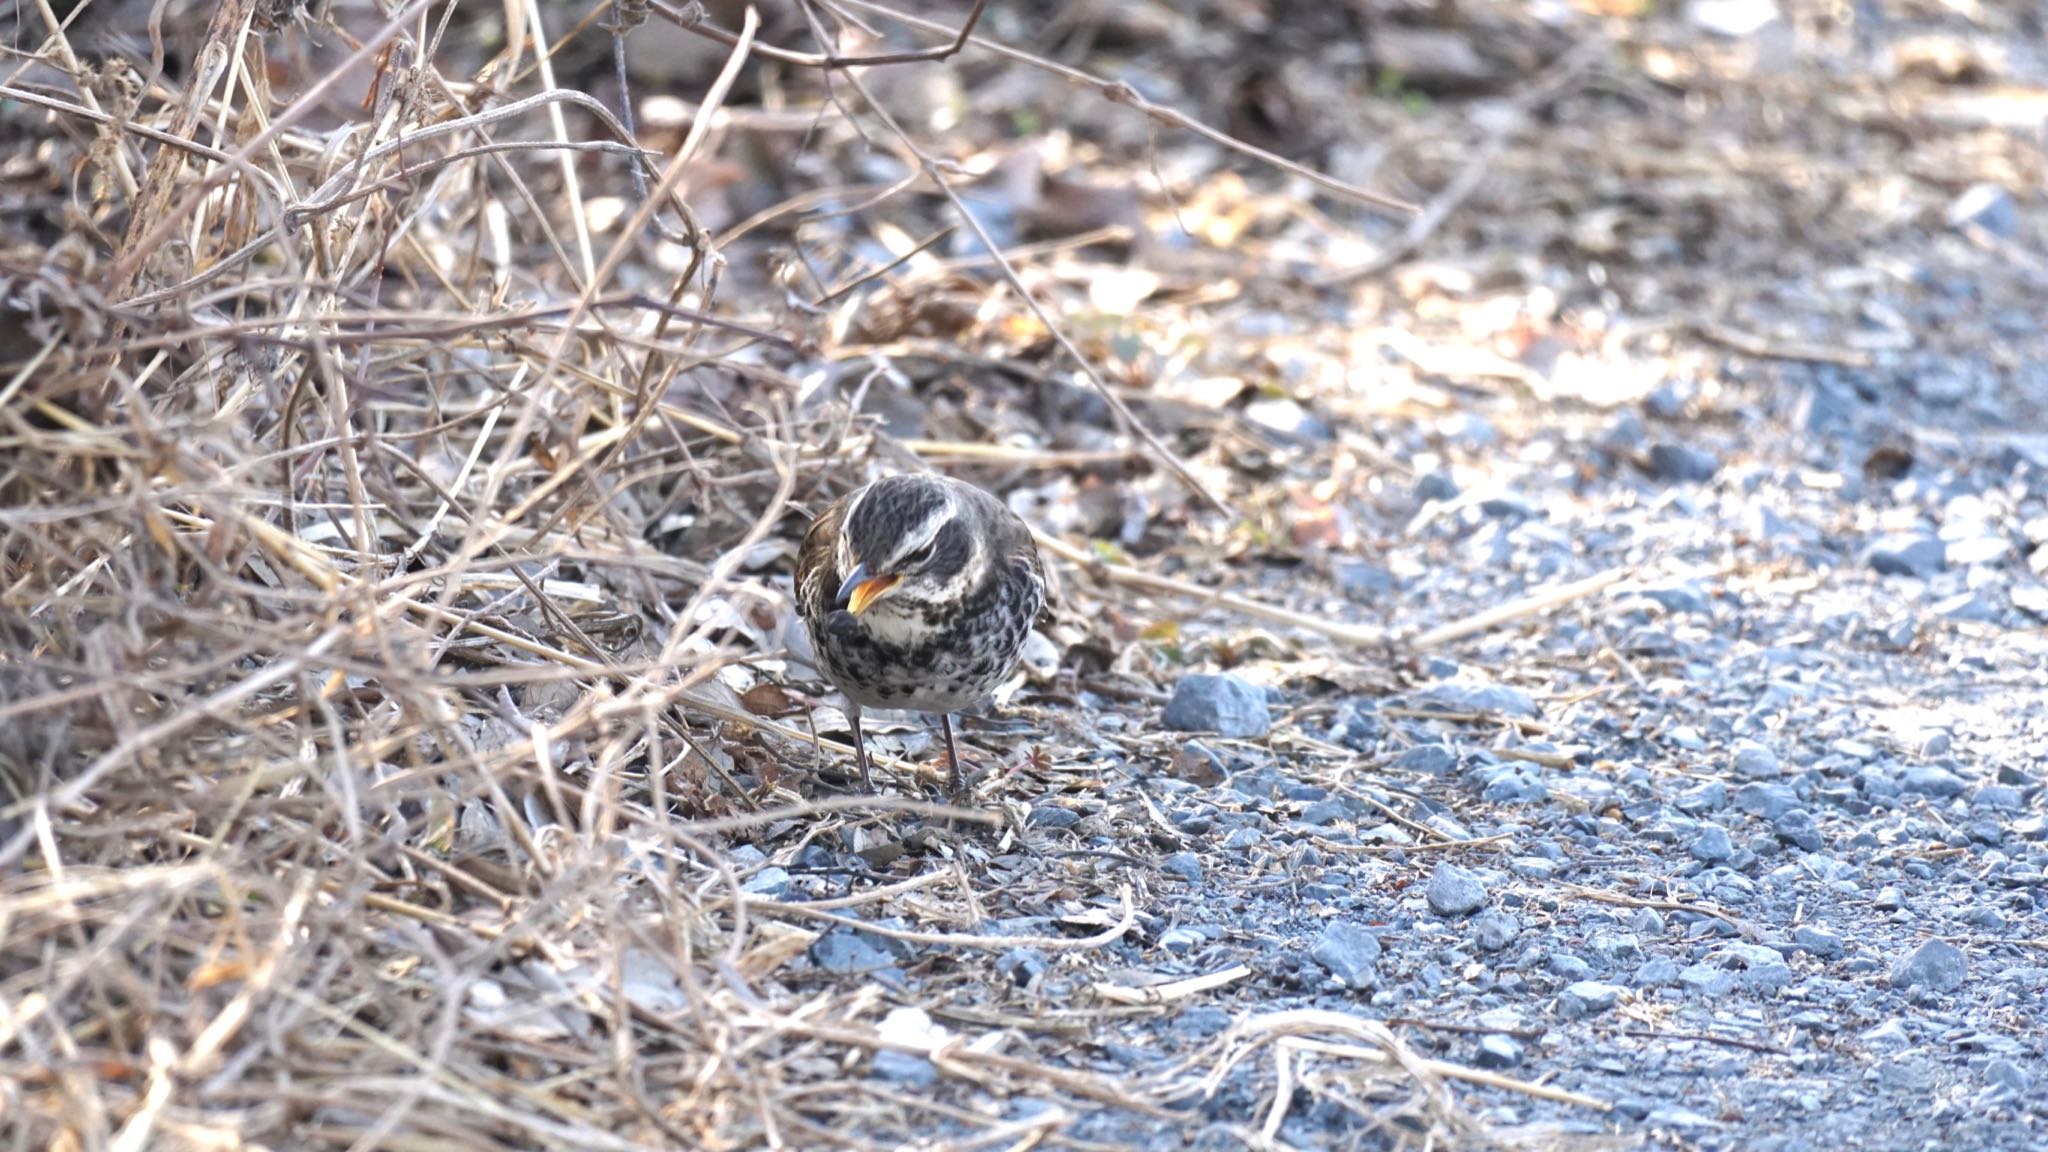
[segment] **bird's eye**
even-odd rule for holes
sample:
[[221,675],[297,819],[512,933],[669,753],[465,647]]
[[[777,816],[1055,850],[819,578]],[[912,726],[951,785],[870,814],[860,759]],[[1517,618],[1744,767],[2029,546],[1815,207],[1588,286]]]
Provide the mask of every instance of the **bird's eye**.
[[902,557],[901,568],[921,568],[933,559],[935,552],[935,542],[930,542]]

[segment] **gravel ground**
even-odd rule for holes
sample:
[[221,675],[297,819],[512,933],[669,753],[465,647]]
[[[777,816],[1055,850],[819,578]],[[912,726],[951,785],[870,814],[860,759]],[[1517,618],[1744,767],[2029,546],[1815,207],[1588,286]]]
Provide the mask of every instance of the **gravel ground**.
[[[987,5],[979,33],[1020,50],[842,68],[807,53],[829,23],[841,58],[950,42],[846,0],[823,8],[707,6],[754,54],[656,18],[628,44],[656,169],[721,251],[623,233],[641,200],[615,156],[538,147],[555,77],[611,107],[611,46],[594,32],[548,56],[503,51],[503,14],[473,3],[421,59],[386,45],[372,88],[341,65],[390,14],[341,4],[356,31],[219,27],[174,42],[164,84],[38,65],[0,110],[21,161],[0,160],[0,406],[8,404],[0,714],[0,1143],[57,1147],[755,1148],[2028,1149],[2048,1146],[2048,880],[2048,211],[2048,15],[2035,6],[1895,0],[1513,0]],[[844,725],[779,611],[804,514],[870,476],[926,462],[983,483],[1077,556],[1029,672],[962,725],[977,814],[845,792]],[[915,720],[869,723],[885,774],[936,749]],[[105,5],[88,22],[140,62],[145,7]],[[1194,479],[1177,478],[1104,397],[1126,404]],[[1413,218],[1365,206],[1348,184],[1417,201]],[[1016,268],[985,257],[940,176]],[[231,116],[196,86],[235,76]]]
[[[1156,1086],[1243,1040],[1245,1019],[1307,1009],[1389,1024],[1419,1054],[1525,1085],[1458,1084],[1472,1142],[1580,1147],[2027,1149],[2048,1142],[2040,1004],[2048,982],[2048,631],[2048,365],[2039,314],[2041,211],[1995,183],[1922,184],[1883,221],[1827,209],[1759,162],[1730,164],[1711,238],[1655,243],[1691,205],[1672,154],[1635,160],[1666,175],[1608,225],[1633,233],[1607,273],[1584,247],[1553,263],[1557,230],[1583,229],[1624,194],[1597,172],[1568,175],[1587,202],[1568,224],[1535,222],[1530,188],[1495,188],[1497,217],[1450,230],[1446,255],[1411,266],[1390,298],[1356,299],[1336,316],[1246,312],[1242,328],[1309,361],[1341,333],[1388,325],[1469,348],[1489,304],[1537,322],[1508,385],[1389,354],[1380,386],[1426,392],[1424,404],[1311,394],[1243,407],[1283,476],[1322,484],[1342,527],[1291,565],[1181,560],[1183,576],[1260,592],[1302,611],[1411,632],[1603,570],[1629,578],[1597,596],[1428,653],[1361,653],[1212,611],[1182,626],[1185,649],[1143,667],[1162,696],[1024,691],[983,748],[1053,731],[1076,750],[1012,788],[1023,830],[957,850],[988,896],[984,932],[1093,931],[1135,889],[1136,927],[1102,950],[876,953],[903,996],[968,1034],[1004,1021],[1050,1064]],[[1300,1055],[1235,1063],[1171,1121],[1112,1109],[1077,1119],[1068,1136],[1140,1143],[1161,1123],[1187,1140],[1233,1146],[1268,1116],[1268,1136],[1292,1147],[1396,1147],[1406,1137],[1375,1089]],[[1811,173],[1871,169],[1871,127],[1826,80],[1759,66],[1718,87],[1690,126]],[[1799,44],[1806,66],[1907,59],[1902,43],[1945,26],[1898,16]],[[1106,969],[1131,985],[1237,973],[1215,989],[1108,1021],[1080,1010]],[[1985,137],[1927,130],[1890,149],[1882,163],[1923,172]],[[1652,110],[1557,130],[1566,165],[1589,131],[1642,139],[1670,120]],[[1777,43],[1708,37],[1681,21],[1657,26],[1703,60]],[[1546,258],[1478,288],[1472,270],[1524,240]],[[1766,107],[1793,90],[1839,114],[1791,122]],[[872,1074],[915,1086],[935,1078],[924,1060],[891,1058]],[[1522,150],[1499,165],[1564,181],[1556,162]],[[2013,41],[2004,78],[2039,83],[2040,67]],[[798,877],[788,895],[839,892],[831,875]],[[2004,137],[2020,171],[2039,163],[2039,144]],[[1392,465],[1352,477],[1361,440]],[[1282,526],[1317,533],[1300,501]],[[813,867],[851,859],[812,844]],[[1543,1099],[1532,1082],[1588,1099]]]

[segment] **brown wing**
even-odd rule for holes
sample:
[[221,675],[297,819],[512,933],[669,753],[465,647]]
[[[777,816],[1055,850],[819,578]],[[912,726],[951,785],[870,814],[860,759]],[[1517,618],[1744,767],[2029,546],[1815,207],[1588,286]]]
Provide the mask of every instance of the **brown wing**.
[[841,523],[848,503],[844,498],[828,506],[813,521],[800,543],[796,564],[796,590],[799,612],[808,620],[822,619],[832,611],[834,595],[843,576],[837,570],[837,548]]

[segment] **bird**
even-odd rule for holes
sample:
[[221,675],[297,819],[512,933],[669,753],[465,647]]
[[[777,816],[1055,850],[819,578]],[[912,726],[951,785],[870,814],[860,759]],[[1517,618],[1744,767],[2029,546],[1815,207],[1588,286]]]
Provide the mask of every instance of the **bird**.
[[846,697],[856,760],[864,789],[874,790],[860,719],[863,707],[910,709],[938,715],[944,735],[950,793],[960,795],[962,782],[950,715],[984,697],[1013,673],[1033,625],[1046,607],[1048,586],[1044,564],[1027,524],[995,497],[968,483],[940,475],[913,473],[881,477],[834,502],[815,517],[798,548],[795,583],[799,610],[822,674]]

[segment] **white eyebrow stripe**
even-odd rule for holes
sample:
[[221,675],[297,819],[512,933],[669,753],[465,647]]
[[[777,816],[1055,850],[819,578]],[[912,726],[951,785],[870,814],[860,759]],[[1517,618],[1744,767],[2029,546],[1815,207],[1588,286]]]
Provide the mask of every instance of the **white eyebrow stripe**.
[[836,543],[836,568],[842,574],[851,572],[857,561],[853,554],[847,529],[859,507],[874,486],[873,481],[857,490],[848,501],[840,520]]
[[891,558],[891,566],[906,556],[931,542],[955,513],[949,493],[946,502],[928,514],[915,530],[906,535],[903,542],[895,551]]

